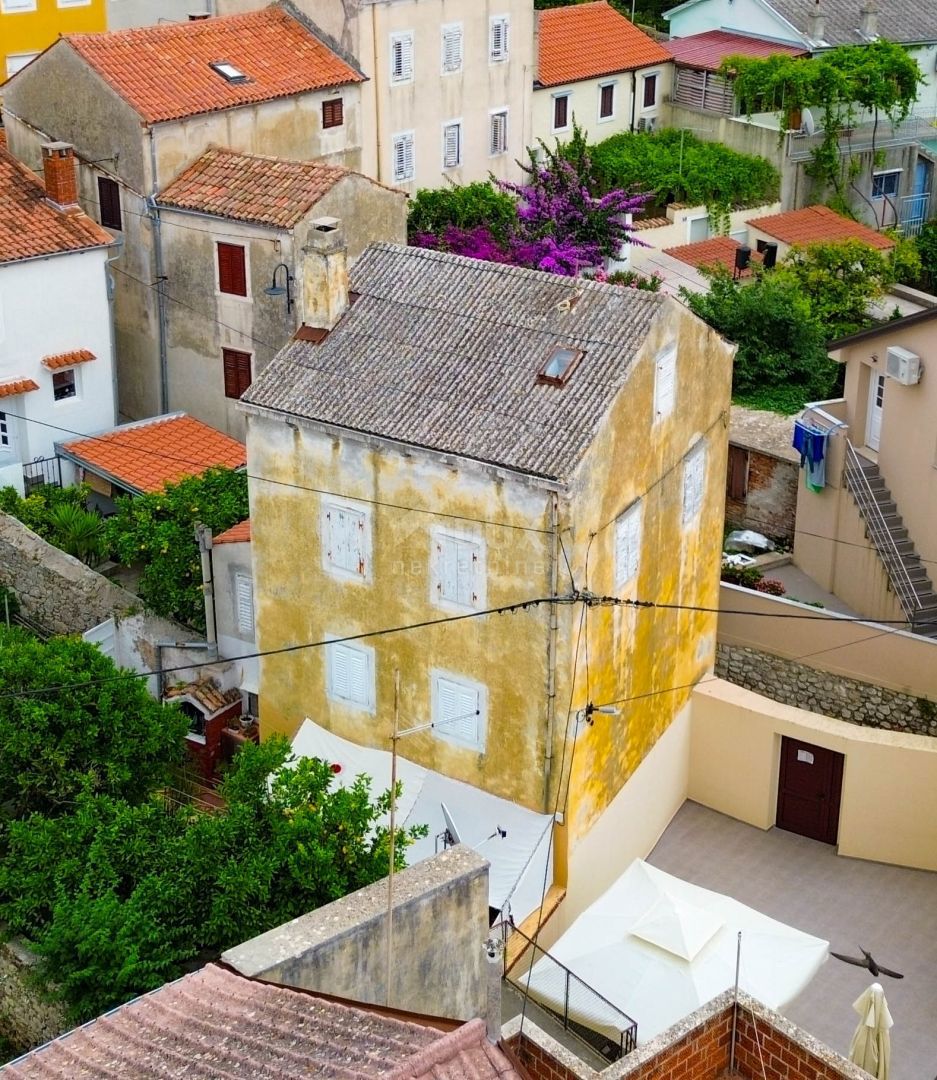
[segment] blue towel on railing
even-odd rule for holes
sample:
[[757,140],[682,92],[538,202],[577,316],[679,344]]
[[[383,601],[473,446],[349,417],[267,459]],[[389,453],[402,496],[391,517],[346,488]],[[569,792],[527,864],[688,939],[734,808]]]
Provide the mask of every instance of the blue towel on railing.
[[820,492],[825,488],[825,468],[826,446],[829,431],[795,420],[792,446],[801,453],[801,469],[806,466],[805,483],[809,491]]

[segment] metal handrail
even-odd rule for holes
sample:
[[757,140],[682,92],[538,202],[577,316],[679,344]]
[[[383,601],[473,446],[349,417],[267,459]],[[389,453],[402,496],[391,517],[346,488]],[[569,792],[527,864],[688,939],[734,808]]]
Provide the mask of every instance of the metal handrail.
[[[501,923],[505,939],[516,934],[527,944],[521,955],[529,948],[533,950],[530,968],[536,963],[538,953],[553,964],[563,973],[564,985],[563,1011],[550,1005],[539,996],[535,998],[538,1006],[562,1024],[565,1030],[596,1052],[610,1061],[616,1061],[637,1047],[637,1022],[583,980],[515,926]],[[607,1035],[595,1030],[584,1023],[570,1017],[570,991],[571,985],[592,998],[621,1021],[607,1025],[618,1032],[617,1042]],[[511,979],[505,970],[505,979],[527,997],[528,991],[523,982]]]
[[853,444],[847,439],[844,478],[854,495],[864,518],[871,539],[885,567],[892,585],[900,599],[905,613],[911,618],[922,605],[894,539],[889,529],[861,464],[861,459]]

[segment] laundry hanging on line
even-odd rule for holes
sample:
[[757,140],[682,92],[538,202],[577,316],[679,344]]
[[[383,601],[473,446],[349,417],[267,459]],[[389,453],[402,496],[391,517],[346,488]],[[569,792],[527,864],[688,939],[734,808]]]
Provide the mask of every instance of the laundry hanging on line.
[[821,492],[825,486],[825,470],[826,448],[829,431],[797,420],[794,425],[792,445],[801,455],[800,467],[805,470],[805,486],[813,492]]

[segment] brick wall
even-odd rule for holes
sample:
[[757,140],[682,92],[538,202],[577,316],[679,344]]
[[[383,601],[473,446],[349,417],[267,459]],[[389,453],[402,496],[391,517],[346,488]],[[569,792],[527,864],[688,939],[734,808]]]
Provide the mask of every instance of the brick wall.
[[522,1034],[509,1041],[508,1045],[528,1072],[531,1080],[581,1080],[579,1076],[551,1055],[549,1051],[533,1042]]
[[842,1068],[842,1063],[825,1061],[775,1028],[763,1022],[754,1025],[750,1012],[740,1007],[738,1020],[736,1050],[736,1063],[739,1071],[746,1077],[757,1077],[761,1080],[842,1080],[847,1075]]
[[754,451],[748,450],[747,494],[745,499],[726,498],[726,521],[734,528],[750,528],[774,538],[793,542],[799,470],[796,464]]

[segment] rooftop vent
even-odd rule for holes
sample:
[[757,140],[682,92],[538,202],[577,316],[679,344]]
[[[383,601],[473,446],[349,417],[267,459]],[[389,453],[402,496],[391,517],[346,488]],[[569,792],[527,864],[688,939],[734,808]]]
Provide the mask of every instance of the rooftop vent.
[[232,64],[225,61],[220,61],[216,62],[212,62],[208,65],[227,81],[233,83],[242,83],[250,81],[248,76]]
[[538,374],[537,381],[551,385],[562,386],[567,382],[571,374],[584,354],[582,350],[567,346],[556,346],[551,352]]

